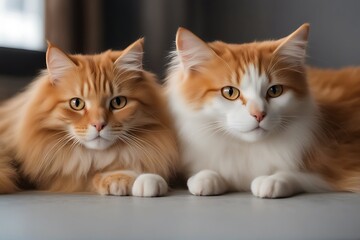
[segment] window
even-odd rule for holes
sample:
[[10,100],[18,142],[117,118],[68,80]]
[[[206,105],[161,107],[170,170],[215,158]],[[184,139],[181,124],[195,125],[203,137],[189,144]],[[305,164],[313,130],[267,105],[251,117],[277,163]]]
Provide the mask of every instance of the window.
[[3,47],[15,48],[33,50],[43,50],[45,46],[44,37],[44,0],[0,0],[0,46]]

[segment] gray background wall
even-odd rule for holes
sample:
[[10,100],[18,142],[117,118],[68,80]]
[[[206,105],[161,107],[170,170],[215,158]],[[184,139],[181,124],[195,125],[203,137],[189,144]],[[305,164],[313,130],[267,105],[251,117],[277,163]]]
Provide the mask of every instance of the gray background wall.
[[167,61],[165,57],[167,52],[173,45],[176,30],[178,26],[187,27],[206,41],[221,40],[228,42],[240,43],[249,41],[279,38],[289,34],[302,24],[308,22],[311,26],[308,63],[315,66],[336,68],[351,65],[360,65],[360,0],[354,0],[258,0],[187,0],[183,1],[153,0],[142,0],[143,12],[141,24],[146,40],[147,66],[159,73],[164,71],[162,67]]
[[[88,0],[67,0],[68,5],[73,7],[69,9],[56,8],[62,18],[72,17],[68,31],[61,29],[53,29],[70,39],[66,32],[76,32],[76,43],[73,48],[68,49],[70,53],[90,53],[103,51],[110,48],[115,49],[122,49],[140,37],[145,37],[145,68],[154,72],[164,77],[165,67],[168,62],[167,56],[169,51],[174,48],[174,41],[177,28],[181,26],[188,28],[206,41],[221,40],[228,42],[239,43],[257,40],[280,38],[289,34],[303,23],[309,22],[311,26],[308,63],[315,66],[336,68],[351,65],[360,65],[360,0],[120,0]],[[45,55],[43,51],[38,53],[9,49],[4,49],[0,47],[0,75],[35,75],[39,69],[45,67]],[[84,47],[88,41],[92,42],[91,36],[97,40],[97,46],[90,52]],[[89,13],[85,7],[90,3],[97,5]],[[83,18],[84,15],[96,19],[97,25]],[[90,37],[84,33],[86,29],[93,29]],[[46,3],[63,2],[66,0],[53,0]],[[59,39],[54,39],[54,43],[62,44]]]

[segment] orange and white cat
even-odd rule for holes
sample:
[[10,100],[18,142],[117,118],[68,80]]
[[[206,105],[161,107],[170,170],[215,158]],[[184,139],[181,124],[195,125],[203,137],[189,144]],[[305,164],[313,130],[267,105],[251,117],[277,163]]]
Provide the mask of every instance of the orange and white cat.
[[46,55],[47,69],[25,91],[2,104],[0,110],[0,193],[9,193],[19,190],[18,185],[20,179],[25,179],[41,190],[66,192],[85,191],[93,191],[105,195],[161,196],[165,194],[168,188],[167,181],[174,173],[178,156],[176,141],[166,103],[154,76],[142,68],[143,48],[143,39],[139,39],[123,51],[109,51],[96,55],[68,55],[50,44]]
[[251,191],[256,197],[269,198],[287,197],[302,192],[345,191],[360,192],[360,68],[350,68],[337,71],[314,69],[305,66],[306,47],[309,29],[309,24],[304,24],[292,34],[280,40],[257,42],[242,44],[229,44],[218,41],[210,43],[206,43],[186,29],[180,28],[177,33],[176,40],[177,49],[174,53],[166,84],[168,97],[178,130],[183,171],[188,178],[187,184],[190,192],[195,195],[216,195],[231,191]]

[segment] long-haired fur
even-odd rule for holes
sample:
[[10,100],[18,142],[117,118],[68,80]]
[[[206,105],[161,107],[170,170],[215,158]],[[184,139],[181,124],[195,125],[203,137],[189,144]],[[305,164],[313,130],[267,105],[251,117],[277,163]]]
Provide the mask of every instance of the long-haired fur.
[[[196,195],[212,195],[235,190],[250,190],[258,197],[282,197],[305,191],[326,191],[331,190],[360,192],[360,68],[348,68],[340,70],[324,70],[308,68],[305,64],[307,39],[310,25],[305,24],[296,31],[283,39],[241,44],[230,44],[219,41],[206,43],[186,29],[180,28],[177,33],[176,46],[166,82],[167,95],[179,134],[183,171],[188,179],[189,191]],[[239,90],[239,96],[231,101],[222,97],[222,88],[230,86]],[[272,98],[266,93],[270,88],[278,85],[282,86],[282,93],[277,97]],[[259,123],[253,117],[261,113],[264,120]]]
[[[167,180],[174,175],[177,161],[177,148],[171,121],[167,112],[167,105],[154,75],[142,69],[142,38],[124,51],[108,51],[95,55],[67,55],[50,44],[48,50],[47,62],[48,68],[24,91],[0,106],[0,193],[7,193],[17,191],[20,178],[26,179],[38,189],[63,192],[84,191],[98,191],[94,185],[93,179],[96,174],[120,170],[129,170],[139,173],[155,173]],[[91,148],[85,146],[89,129],[95,121],[107,126],[109,146]],[[126,106],[119,110],[110,108],[110,100],[117,96],[123,96],[127,98]],[[84,99],[86,106],[82,111],[76,111],[70,108],[69,103],[73,97]]]

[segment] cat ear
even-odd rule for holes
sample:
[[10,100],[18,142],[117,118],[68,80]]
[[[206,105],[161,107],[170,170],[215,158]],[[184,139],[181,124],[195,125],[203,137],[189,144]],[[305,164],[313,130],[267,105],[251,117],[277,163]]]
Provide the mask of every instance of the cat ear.
[[287,37],[283,39],[281,44],[277,48],[274,53],[284,58],[284,61],[286,61],[290,63],[299,64],[304,64],[306,56],[306,48],[308,40],[309,30],[309,24],[307,23],[301,26],[294,32]]
[[76,67],[76,64],[63,52],[58,48],[53,46],[50,42],[48,42],[48,46],[46,54],[46,63],[49,74],[53,83],[56,83],[57,80],[64,76],[65,73],[71,69]]
[[213,58],[214,54],[213,50],[203,41],[198,37],[194,34],[188,30],[180,27],[177,32],[176,37],[176,46],[178,55],[180,59],[181,64],[185,70],[193,69],[205,62]]
[[143,66],[143,52],[144,38],[141,38],[129,46],[124,50],[123,51],[121,55],[114,63],[115,68],[120,69],[118,70],[133,71],[142,71],[143,69],[142,64]]

